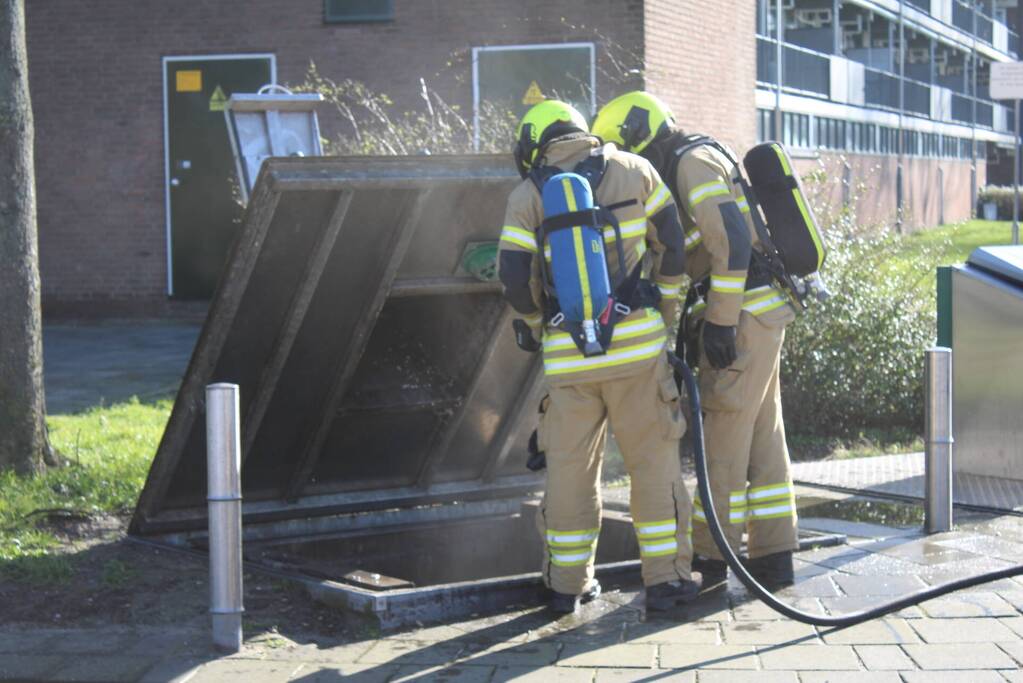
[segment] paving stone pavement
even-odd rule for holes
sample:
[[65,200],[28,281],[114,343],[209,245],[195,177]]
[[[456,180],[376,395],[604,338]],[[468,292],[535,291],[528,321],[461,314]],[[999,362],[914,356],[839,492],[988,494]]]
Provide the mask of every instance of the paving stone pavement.
[[[809,626],[783,618],[751,597],[734,581],[674,616],[647,618],[636,589],[611,590],[576,616],[553,621],[536,608],[474,618],[356,641],[273,634],[250,638],[241,652],[227,657],[210,649],[207,632],[173,628],[40,628],[0,622],[0,681],[94,681],[107,683],[300,682],[304,683],[426,681],[618,682],[645,681],[696,683],[955,683],[1023,682],[1023,580],[1008,579],[902,610],[882,619],[842,630]],[[957,513],[957,531],[926,538],[916,528],[887,526],[881,521],[803,520],[823,530],[849,534],[850,545],[806,551],[798,555],[799,584],[778,594],[801,609],[822,614],[863,609],[913,590],[1023,560],[1023,516],[981,517]],[[93,329],[70,327],[47,331],[47,397],[63,411],[134,395],[160,395],[174,388],[198,328],[185,325],[147,329],[143,357],[153,363],[151,336],[167,342],[160,354],[166,377],[137,379],[133,365],[92,340]],[[81,344],[81,338],[92,345],[88,371],[105,390],[79,390],[73,376],[83,369],[70,361],[61,366],[62,345]]]
[[[226,657],[210,649],[207,632],[172,628],[43,628],[0,624],[0,681],[91,681],[109,683],[300,682],[304,683],[426,681],[484,682],[517,681],[529,682],[678,681],[684,683],[810,683],[1023,682],[1023,579],[1011,578],[981,586],[846,629],[816,627],[785,619],[749,595],[735,580],[674,615],[646,616],[638,588],[613,588],[576,615],[555,620],[536,607],[354,640],[262,633],[248,639],[241,652]],[[999,545],[997,535],[1023,534],[1023,517],[969,518],[939,542],[906,528],[879,542],[877,524],[864,524],[860,538],[848,524],[849,545],[799,553],[800,581],[777,595],[801,609],[821,614],[867,607],[925,586],[973,573],[971,559],[984,568],[985,552]],[[887,560],[916,563],[922,572],[935,566],[942,571],[926,578],[896,570]],[[990,532],[990,544],[979,537]]]
[[198,322],[176,320],[172,321],[147,320],[143,321],[114,321],[101,323],[61,324],[48,323],[44,327],[44,380],[48,412],[52,414],[77,412],[97,405],[121,402],[135,396],[143,401],[171,396],[175,393],[185,370],[200,329]]

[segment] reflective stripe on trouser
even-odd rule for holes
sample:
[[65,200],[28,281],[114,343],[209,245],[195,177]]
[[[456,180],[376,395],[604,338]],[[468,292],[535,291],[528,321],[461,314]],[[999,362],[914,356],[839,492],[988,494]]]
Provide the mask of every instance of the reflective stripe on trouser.
[[[729,492],[728,497],[727,516],[720,519],[731,524],[743,524],[747,519],[747,501],[745,488],[740,490]],[[695,520],[701,523],[706,523],[706,518],[699,492],[697,490],[694,500],[694,509],[693,516]],[[712,491],[716,498],[718,493]]]
[[599,528],[569,531],[550,529],[546,529],[546,540],[549,561],[555,566],[564,567],[584,566],[589,563],[595,551]]
[[631,508],[641,552],[643,582],[648,585],[690,577],[691,546],[688,535],[691,503],[682,478],[677,446],[685,427],[669,367],[663,357],[628,377],[586,383],[552,386],[539,434],[540,446],[547,454],[547,489],[537,520],[545,548],[543,570],[545,583],[557,592],[579,595],[592,581],[600,514],[599,482],[606,431],[610,422],[631,480]]
[[[782,416],[778,370],[785,325],[794,317],[788,307],[780,307],[760,316],[745,311],[741,314],[737,334],[738,359],[730,368],[715,371],[701,358],[700,390],[703,402],[705,439],[711,487],[718,517],[733,548],[738,551],[743,529],[748,531],[748,556],[756,557],[797,548],[797,520]],[[695,503],[693,544],[696,554],[716,558],[720,556],[707,527],[702,507],[698,498]]]

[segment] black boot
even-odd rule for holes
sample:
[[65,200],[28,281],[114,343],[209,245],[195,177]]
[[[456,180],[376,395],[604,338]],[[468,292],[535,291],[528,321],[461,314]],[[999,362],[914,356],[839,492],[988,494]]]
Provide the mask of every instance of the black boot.
[[744,563],[751,575],[762,585],[770,590],[778,589],[794,584],[794,572],[792,551],[784,551],[748,560]]
[[574,595],[562,593],[551,590],[550,594],[549,605],[550,609],[555,612],[565,614],[573,614],[580,604],[585,604],[597,598],[601,592],[601,586],[597,580],[593,580],[589,588],[580,595]]
[[702,590],[709,590],[717,586],[726,582],[728,567],[724,561],[697,555],[692,562],[692,570],[699,572],[702,576]]
[[702,579],[699,573],[693,572],[691,580],[679,580],[662,583],[647,587],[645,591],[646,610],[651,611],[662,611],[669,610],[679,605],[689,603],[699,595]]

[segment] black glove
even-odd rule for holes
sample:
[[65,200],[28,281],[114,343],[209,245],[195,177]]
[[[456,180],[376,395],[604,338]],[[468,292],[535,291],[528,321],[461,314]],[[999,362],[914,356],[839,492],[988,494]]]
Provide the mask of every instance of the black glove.
[[539,450],[538,443],[538,431],[534,429],[528,441],[528,447],[529,457],[526,465],[528,469],[534,472],[540,471],[546,468],[546,459],[545,452]]
[[515,334],[516,342],[520,349],[530,353],[535,353],[542,349],[542,345],[533,338],[532,331],[526,322],[520,318],[513,321],[513,329]]
[[710,365],[716,369],[723,369],[728,367],[737,359],[736,340],[736,326],[720,326],[705,320],[703,327],[702,336],[702,345],[703,351]]

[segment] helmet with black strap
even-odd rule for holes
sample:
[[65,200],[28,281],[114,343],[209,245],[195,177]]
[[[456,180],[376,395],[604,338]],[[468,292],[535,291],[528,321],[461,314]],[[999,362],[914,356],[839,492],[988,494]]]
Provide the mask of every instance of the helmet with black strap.
[[517,169],[522,177],[526,178],[536,162],[543,156],[544,148],[552,141],[562,136],[574,133],[588,133],[588,124],[582,114],[569,104],[558,100],[546,100],[533,106],[525,115],[520,122],[516,132],[516,143],[514,154]]
[[671,110],[662,100],[645,91],[631,91],[612,100],[601,109],[593,123],[592,133],[607,142],[614,143],[622,149],[631,153],[642,154],[652,143],[666,138],[677,130],[674,116]]

